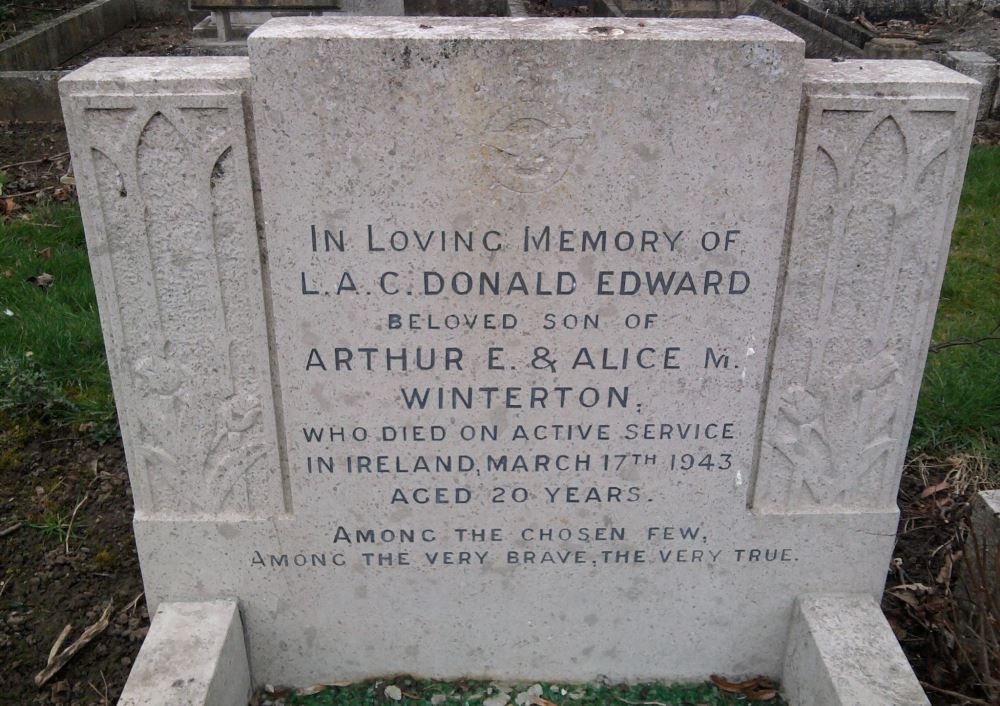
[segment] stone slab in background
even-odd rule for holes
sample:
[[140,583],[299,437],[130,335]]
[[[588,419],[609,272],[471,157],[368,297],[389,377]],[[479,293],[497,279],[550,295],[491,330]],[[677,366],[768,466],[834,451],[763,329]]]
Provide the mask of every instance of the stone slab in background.
[[241,619],[236,602],[220,600],[209,602],[162,602],[155,611],[150,628],[137,657],[119,701],[120,706],[246,706],[251,693],[251,683]]
[[977,493],[972,497],[970,521],[973,536],[967,537],[958,580],[964,585],[965,594],[973,600],[980,610],[987,605],[986,595],[996,596],[1000,586],[1000,505],[1000,490],[985,490]]
[[0,121],[43,122],[62,122],[62,113],[59,98],[58,82],[68,71],[0,71]]
[[1000,65],[991,55],[978,51],[949,51],[944,54],[941,60],[943,64],[980,82],[982,89],[977,119],[982,120],[990,118],[1000,81]]
[[793,706],[929,706],[929,701],[923,691],[877,602],[869,595],[816,594],[800,596],[795,603],[783,673],[782,692]]

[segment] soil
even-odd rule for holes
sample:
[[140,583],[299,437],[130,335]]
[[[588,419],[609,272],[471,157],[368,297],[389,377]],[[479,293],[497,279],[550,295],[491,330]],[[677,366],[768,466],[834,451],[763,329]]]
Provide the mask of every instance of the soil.
[[529,15],[533,16],[554,17],[592,17],[593,13],[589,4],[583,2],[578,5],[566,7],[561,7],[553,6],[549,0],[525,0],[524,6]]
[[[36,123],[27,124],[13,123],[0,123],[0,181],[4,182],[0,195],[0,215],[15,204],[19,208],[59,197],[71,190],[61,181],[70,168],[66,133],[62,124]],[[12,206],[6,207],[3,203],[4,199],[12,199]]]
[[0,0],[0,43],[28,30],[37,25],[52,19],[66,12],[86,4],[92,0],[45,0],[41,2],[34,2],[30,0],[22,0],[18,2],[6,2]]
[[193,52],[187,45],[193,37],[189,22],[185,19],[149,23],[138,23],[123,29],[100,43],[73,57],[60,67],[65,70],[79,68],[94,59],[101,57],[130,56],[180,56],[189,55]]
[[879,29],[886,33],[902,34],[916,40],[927,52],[941,52],[953,50],[964,50],[981,51],[1000,59],[1000,17],[981,11],[977,11],[966,15],[950,18],[937,18],[930,20],[890,20],[878,24]]
[[[121,443],[95,446],[64,431],[6,421],[0,427],[0,534],[0,651],[4,656],[0,670],[0,704],[107,705],[115,703],[149,624],[131,526],[133,509]],[[46,666],[49,652],[66,625],[73,625],[63,648],[76,641],[85,629],[96,622],[110,602],[110,624],[87,644],[41,688],[34,685],[34,676]]]

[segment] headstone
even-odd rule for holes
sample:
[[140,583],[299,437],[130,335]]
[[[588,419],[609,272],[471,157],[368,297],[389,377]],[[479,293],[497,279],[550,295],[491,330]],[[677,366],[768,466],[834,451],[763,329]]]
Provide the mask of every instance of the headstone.
[[931,62],[804,61],[802,41],[764,20],[287,18],[271,21],[249,38],[250,59],[101,59],[64,79],[62,91],[136,505],[136,535],[149,602],[235,597],[241,603],[254,681],[297,685],[401,672],[437,677],[699,679],[712,672],[779,676],[795,598],[808,592],[881,593],[896,526],[895,496],[976,112],[976,82]]
[[948,51],[943,54],[942,59],[943,64],[978,81],[982,85],[979,108],[977,116],[977,120],[985,120],[990,118],[992,112],[996,112],[994,103],[1000,81],[1000,65],[991,55],[978,51]]

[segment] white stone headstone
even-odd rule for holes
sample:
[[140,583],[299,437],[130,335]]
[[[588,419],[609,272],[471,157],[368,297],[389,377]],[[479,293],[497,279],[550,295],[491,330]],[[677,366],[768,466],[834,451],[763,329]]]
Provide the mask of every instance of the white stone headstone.
[[99,60],[62,81],[64,101],[137,508],[136,534],[150,601],[228,597],[240,600],[254,681],[297,685],[401,672],[437,677],[695,679],[712,672],[780,674],[794,600],[806,592],[881,593],[896,526],[895,497],[976,110],[976,82],[929,62],[803,61],[803,42],[764,20],[287,18],[271,21],[249,38],[249,59]]

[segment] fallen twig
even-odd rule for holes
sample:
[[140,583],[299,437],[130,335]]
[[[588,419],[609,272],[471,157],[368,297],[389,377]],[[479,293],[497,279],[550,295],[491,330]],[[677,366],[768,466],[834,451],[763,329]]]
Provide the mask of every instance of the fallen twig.
[[986,335],[975,339],[958,339],[951,341],[947,341],[930,345],[928,349],[928,353],[934,353],[947,348],[968,345],[978,345],[985,342],[994,341],[1000,341],[1000,336],[993,335],[1000,330],[1000,322]]
[[57,638],[50,649],[47,660],[47,666],[53,663],[63,644],[68,637],[72,629],[72,624],[67,624]]
[[0,530],[0,537],[4,537],[16,531],[22,527],[24,523],[18,522],[11,526],[10,526],[3,530]]
[[112,607],[112,602],[110,600],[99,619],[92,625],[85,629],[79,638],[54,657],[45,668],[34,677],[35,686],[41,687],[64,666],[76,653],[107,628]]
[[68,156],[70,152],[66,151],[49,157],[44,157],[39,159],[29,160],[18,162],[0,166],[0,171],[5,171],[12,168],[49,161],[54,161]]
[[66,531],[65,544],[65,551],[68,556],[70,552],[69,545],[73,523],[76,515],[81,506],[86,502],[89,497],[89,493],[86,493],[82,499],[77,504],[72,512]]
[[920,683],[922,687],[946,695],[965,700],[968,704],[973,704],[977,706],[992,706],[989,702],[966,695],[961,693],[936,686],[927,682],[921,681]]
[[143,596],[145,592],[140,592],[120,613],[127,613],[131,614],[131,611],[134,610],[138,602]]
[[878,35],[880,32],[879,28],[867,19],[863,12],[862,14],[855,18],[856,22],[869,31]]
[[630,700],[623,697],[615,697],[618,701],[635,706],[669,706],[663,702],[653,701],[646,701]]

